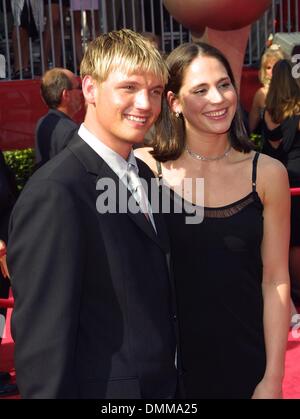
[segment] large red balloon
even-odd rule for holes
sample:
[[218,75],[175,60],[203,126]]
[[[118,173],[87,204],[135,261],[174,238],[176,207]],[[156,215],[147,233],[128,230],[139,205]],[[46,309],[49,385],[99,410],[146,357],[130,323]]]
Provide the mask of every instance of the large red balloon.
[[248,25],[258,19],[271,4],[271,0],[189,0],[164,0],[164,3],[169,12],[175,19],[186,27],[196,32],[202,32],[206,26],[213,29],[222,30],[233,30],[241,28]]

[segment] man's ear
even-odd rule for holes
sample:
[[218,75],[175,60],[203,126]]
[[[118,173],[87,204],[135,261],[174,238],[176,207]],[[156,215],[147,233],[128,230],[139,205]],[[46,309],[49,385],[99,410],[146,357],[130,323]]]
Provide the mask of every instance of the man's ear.
[[66,101],[68,101],[70,97],[70,93],[68,89],[63,89],[61,96],[61,104],[66,103]]
[[182,111],[180,102],[178,98],[172,91],[168,91],[167,94],[167,101],[171,112],[176,113],[181,113]]
[[97,87],[96,82],[90,75],[88,75],[84,77],[82,81],[82,90],[85,100],[87,104],[94,104],[95,102],[95,95]]

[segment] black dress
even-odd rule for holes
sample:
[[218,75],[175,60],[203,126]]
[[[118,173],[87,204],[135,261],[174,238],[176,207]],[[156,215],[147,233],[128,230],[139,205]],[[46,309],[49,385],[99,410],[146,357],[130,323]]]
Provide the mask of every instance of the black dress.
[[257,153],[253,159],[252,192],[238,201],[223,207],[204,209],[204,219],[201,224],[185,224],[186,213],[175,213],[179,197],[173,191],[169,192],[174,203],[174,211],[165,215],[170,237],[178,308],[178,316],[181,346],[180,350],[183,370],[184,398],[250,398],[256,386],[264,375],[266,360],[263,327],[262,264],[260,249],[263,233],[263,206],[256,191],[256,179]]
[[[293,116],[284,120],[279,126],[272,130],[269,130],[265,122],[263,124],[263,136],[264,140],[262,152],[281,161],[287,169],[289,177],[290,187],[300,187],[300,132],[298,128],[299,126],[300,116]],[[291,246],[300,246],[300,196],[293,196],[291,204]],[[271,142],[279,139],[283,140],[277,149],[272,147]]]

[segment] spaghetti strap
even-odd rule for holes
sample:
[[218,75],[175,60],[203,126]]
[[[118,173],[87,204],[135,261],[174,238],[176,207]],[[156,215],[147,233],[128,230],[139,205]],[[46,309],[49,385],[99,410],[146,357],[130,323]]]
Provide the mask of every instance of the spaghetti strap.
[[162,169],[161,162],[160,162],[156,160],[156,163],[158,176],[161,180],[162,177]]
[[253,160],[252,177],[252,188],[253,192],[256,192],[256,187],[257,169],[257,164],[259,156],[259,152],[256,152],[254,157]]

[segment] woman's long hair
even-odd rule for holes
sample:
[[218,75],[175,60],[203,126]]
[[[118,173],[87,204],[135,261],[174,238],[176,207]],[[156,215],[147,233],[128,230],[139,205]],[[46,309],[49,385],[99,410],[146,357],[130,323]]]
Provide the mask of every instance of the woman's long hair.
[[281,123],[285,118],[300,114],[300,88],[296,78],[293,77],[291,62],[284,58],[276,63],[273,69],[272,79],[266,99],[266,108],[270,115],[273,122],[276,123]]
[[[167,94],[170,90],[177,96],[181,88],[186,70],[194,59],[199,56],[204,57],[211,57],[216,59],[224,66],[236,91],[236,88],[233,73],[228,61],[222,53],[217,49],[203,42],[187,43],[181,45],[171,52],[166,60],[169,71],[169,79],[164,91],[162,110],[161,114],[156,124],[156,134],[154,139],[150,145],[153,147],[152,154],[157,161],[164,162],[170,160],[176,160],[183,152],[185,148],[185,125],[183,116],[181,115],[177,118],[174,113],[170,110],[167,100]],[[243,121],[241,110],[238,106],[229,131],[229,137],[231,145],[235,149],[246,153],[252,150],[253,146],[248,138]]]

